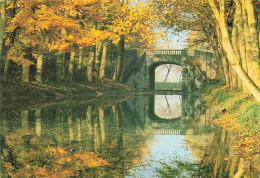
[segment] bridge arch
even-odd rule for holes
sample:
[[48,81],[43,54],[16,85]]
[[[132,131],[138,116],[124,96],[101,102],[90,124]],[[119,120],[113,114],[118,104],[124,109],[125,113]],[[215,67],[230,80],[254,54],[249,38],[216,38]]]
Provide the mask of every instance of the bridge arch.
[[157,62],[150,65],[148,71],[149,69],[149,89],[154,90],[155,88],[155,72],[156,68],[162,65],[169,64],[171,64],[176,65],[181,67],[183,66],[175,62],[167,61],[159,61],[161,62]]
[[[209,64],[208,66],[208,60],[212,64],[211,60],[214,60],[214,56],[212,53],[193,50],[188,50],[158,49],[153,50],[151,49],[145,49],[143,54],[139,59],[136,54],[134,55],[126,55],[125,58],[126,63],[125,68],[123,80],[124,84],[138,89],[147,90],[155,90],[155,68],[160,65],[167,64],[173,64],[181,66],[185,70],[182,70],[182,89],[189,90],[194,84],[190,85],[189,82],[195,82],[195,79],[193,78],[195,71],[198,75],[202,76],[203,80],[207,79],[208,77],[211,78],[211,69]],[[199,64],[203,64],[203,69],[197,66],[189,67],[195,59],[199,61]],[[206,71],[206,75],[201,71]],[[189,88],[186,86],[189,85]]]

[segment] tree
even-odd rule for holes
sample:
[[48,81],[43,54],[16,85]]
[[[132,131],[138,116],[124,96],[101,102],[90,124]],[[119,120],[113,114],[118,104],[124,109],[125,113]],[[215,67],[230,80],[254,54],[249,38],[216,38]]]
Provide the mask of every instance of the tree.
[[5,29],[6,13],[6,4],[7,0],[3,0],[1,3],[1,12],[0,27],[0,63],[2,60],[2,51],[3,45],[4,33]]
[[[235,53],[230,40],[230,35],[229,35],[226,23],[225,14],[225,1],[223,0],[219,0],[219,8],[221,9],[218,9],[214,1],[212,0],[208,0],[209,4],[214,14],[216,20],[221,30],[222,38],[222,44],[223,48],[227,54],[227,58],[229,62],[230,62],[232,67],[236,72],[252,94],[256,99],[258,101],[260,101],[260,91],[259,89],[254,82],[248,75],[245,71],[240,64],[238,57]],[[257,76],[260,72],[260,71],[255,71]]]

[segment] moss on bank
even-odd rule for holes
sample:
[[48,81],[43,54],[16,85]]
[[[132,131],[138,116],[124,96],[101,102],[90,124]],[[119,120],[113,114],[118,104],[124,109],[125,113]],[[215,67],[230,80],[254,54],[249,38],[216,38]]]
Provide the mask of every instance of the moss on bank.
[[39,106],[72,99],[83,99],[91,102],[113,102],[116,100],[121,100],[127,96],[134,94],[135,90],[131,88],[108,79],[107,79],[102,82],[92,83],[63,82],[61,83],[47,83],[43,84],[31,83],[25,83],[18,80],[10,80],[6,82],[1,83],[0,92],[0,107],[1,111],[9,112],[13,112],[30,107],[35,107]]
[[[231,142],[231,147],[238,151],[240,155],[249,158],[251,158],[255,156],[259,156],[260,152],[260,102],[257,102],[254,98],[247,95],[240,91],[235,90],[231,90],[224,87],[218,87],[210,92],[204,97],[208,105],[212,106],[217,112],[217,117],[211,122],[215,125],[219,126],[228,131],[236,138]],[[209,88],[212,88],[211,84]]]

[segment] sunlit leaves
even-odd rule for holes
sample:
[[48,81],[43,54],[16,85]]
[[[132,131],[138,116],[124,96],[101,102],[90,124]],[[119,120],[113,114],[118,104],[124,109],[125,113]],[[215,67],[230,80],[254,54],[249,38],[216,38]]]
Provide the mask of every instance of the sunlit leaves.
[[121,8],[119,13],[118,11],[118,17],[113,20],[108,26],[108,30],[114,33],[111,37],[111,39],[116,43],[120,40],[120,36],[124,36],[126,42],[138,40],[143,43],[146,44],[150,44],[154,42],[156,34],[153,30],[154,30],[153,27],[156,26],[156,21],[157,15],[153,13],[153,11],[152,6],[148,3],[146,4],[138,3],[133,6],[128,4],[124,4]]

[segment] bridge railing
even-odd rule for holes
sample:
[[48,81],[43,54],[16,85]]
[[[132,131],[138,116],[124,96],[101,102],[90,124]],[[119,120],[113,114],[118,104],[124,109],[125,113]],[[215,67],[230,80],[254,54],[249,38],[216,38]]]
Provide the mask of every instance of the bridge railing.
[[163,50],[146,50],[146,53],[149,54],[154,54],[152,55],[156,54],[169,55],[182,55],[182,50],[173,50],[169,49],[165,50],[161,49]]

